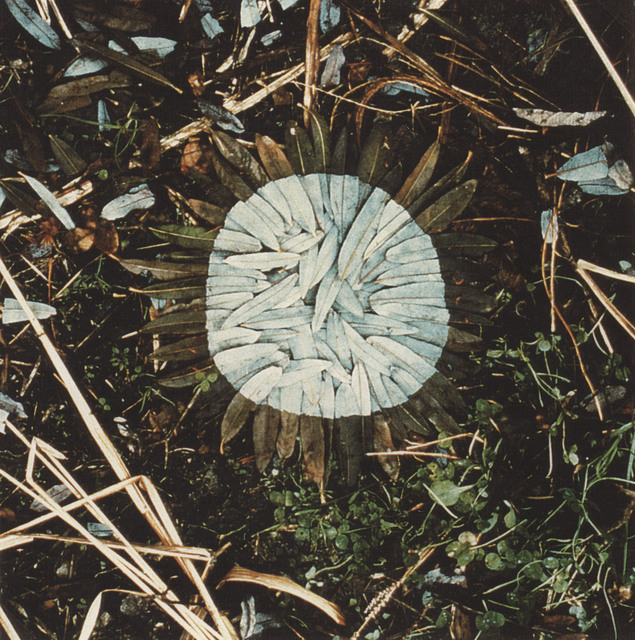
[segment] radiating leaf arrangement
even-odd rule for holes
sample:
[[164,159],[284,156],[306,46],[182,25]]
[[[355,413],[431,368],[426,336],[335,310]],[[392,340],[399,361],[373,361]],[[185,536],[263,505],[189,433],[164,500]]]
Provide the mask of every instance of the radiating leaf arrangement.
[[[222,445],[236,435],[252,414],[257,468],[264,470],[276,453],[283,462],[291,456],[299,439],[306,478],[324,486],[331,449],[337,449],[342,474],[349,485],[357,478],[365,451],[394,449],[393,437],[403,440],[410,431],[426,436],[460,431],[454,417],[464,408],[462,397],[448,378],[464,368],[459,354],[479,347],[479,338],[463,329],[481,325],[493,302],[488,295],[464,283],[462,259],[489,251],[495,243],[479,236],[442,232],[465,209],[474,192],[476,181],[461,182],[467,161],[433,184],[432,180],[441,145],[436,140],[404,182],[386,154],[387,123],[376,124],[362,148],[356,174],[344,172],[348,136],[344,134],[332,145],[329,129],[322,117],[312,114],[309,132],[292,122],[287,127],[286,152],[267,136],[255,136],[260,163],[228,133],[213,131],[215,169],[225,186],[238,198],[217,233],[200,228],[171,226],[154,230],[158,236],[188,249],[209,251],[206,265],[184,260],[180,262],[125,260],[121,263],[135,273],[149,272],[160,282],[142,290],[154,298],[177,301],[142,330],[162,337],[179,336],[177,341],[163,345],[151,355],[155,360],[191,364],[168,375],[163,382],[171,387],[194,384],[209,372],[219,372],[237,392],[227,408],[221,427]],[[382,465],[393,478],[398,471],[395,460],[386,458]]]

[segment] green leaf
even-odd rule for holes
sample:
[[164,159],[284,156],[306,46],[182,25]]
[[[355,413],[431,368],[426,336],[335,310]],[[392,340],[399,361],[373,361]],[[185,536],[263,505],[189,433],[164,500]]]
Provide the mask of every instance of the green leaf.
[[384,122],[379,122],[372,129],[361,151],[358,166],[358,175],[361,181],[374,186],[382,179],[387,172],[391,164],[393,154],[387,143],[388,137],[390,134],[390,126]]
[[457,503],[462,493],[472,488],[473,485],[459,487],[449,480],[440,480],[435,482],[434,482],[430,488],[431,497],[437,502],[445,506],[449,507]]
[[314,148],[316,172],[326,172],[330,169],[331,153],[331,149],[330,132],[328,124],[322,116],[314,112],[310,112],[310,130]]
[[214,239],[217,235],[217,231],[211,231],[200,227],[177,225],[165,225],[155,228],[150,228],[151,232],[161,239],[179,246],[192,249],[203,249],[211,251],[213,247]]
[[294,168],[296,173],[303,175],[316,172],[316,164],[314,150],[308,135],[304,129],[298,126],[297,122],[293,121],[289,121],[286,128],[285,137],[286,148],[288,157],[291,164]]
[[477,184],[477,180],[469,180],[448,192],[422,212],[415,220],[420,227],[426,232],[435,231],[442,231],[463,212],[471,200],[476,189]]

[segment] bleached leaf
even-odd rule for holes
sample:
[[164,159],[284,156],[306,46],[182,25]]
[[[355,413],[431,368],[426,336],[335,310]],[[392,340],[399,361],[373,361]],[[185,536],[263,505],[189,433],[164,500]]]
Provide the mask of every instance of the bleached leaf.
[[260,371],[251,378],[241,387],[240,392],[244,397],[258,404],[263,401],[274,387],[279,384],[283,371],[281,367],[273,366]]
[[197,102],[199,108],[203,114],[221,127],[222,129],[232,131],[236,133],[243,133],[245,129],[243,124],[236,116],[226,109],[220,106],[217,106],[205,100],[199,99]]
[[29,6],[25,0],[4,0],[9,10],[18,23],[31,35],[46,47],[54,49],[60,49],[60,39],[56,32]]
[[280,249],[280,245],[274,233],[271,229],[268,220],[258,211],[247,206],[243,203],[239,202],[231,209],[231,221],[256,238],[264,245],[276,251]]
[[225,260],[226,263],[235,267],[252,269],[257,268],[264,272],[282,268],[289,268],[295,265],[299,262],[301,256],[297,253],[281,252],[262,252],[260,253],[246,253],[242,255],[228,256]]
[[67,230],[71,230],[75,228],[75,224],[65,208],[60,205],[57,199],[47,187],[34,178],[25,174],[22,174],[24,178],[29,185],[37,194],[40,198],[63,225]]
[[336,298],[342,285],[342,281],[338,278],[336,265],[333,265],[322,280],[318,288],[317,292],[313,318],[311,326],[314,333],[318,331],[322,325]]
[[259,330],[287,329],[307,324],[313,316],[313,310],[309,307],[300,306],[281,309],[274,309],[259,313],[257,317],[245,320],[240,324],[251,329]]
[[264,344],[256,343],[230,348],[215,355],[214,361],[219,370],[224,374],[231,371],[239,368],[247,363],[260,359],[270,357],[278,350],[277,345],[273,344]]
[[341,81],[341,69],[346,61],[344,50],[341,45],[336,45],[327,58],[320,80],[320,87],[338,86]]
[[134,210],[151,208],[155,204],[156,200],[154,195],[146,184],[142,184],[132,189],[127,193],[112,200],[104,206],[101,213],[101,217],[107,220],[116,220],[124,217]]
[[282,32],[276,29],[275,30],[263,35],[261,39],[261,43],[266,47],[270,46],[282,37]]
[[0,392],[0,410],[4,411],[8,415],[6,416],[14,415],[20,418],[26,418],[27,416],[25,412],[22,403],[16,401],[11,398],[5,394]]
[[131,39],[140,51],[150,51],[157,55],[161,59],[172,53],[176,45],[176,41],[167,38],[159,37],[133,36]]
[[551,208],[542,212],[541,215],[541,230],[542,236],[546,243],[551,244],[558,231],[558,219]]
[[[19,302],[13,298],[4,298],[2,314],[2,323],[5,325],[17,322],[26,322],[28,319]],[[37,319],[42,320],[54,316],[57,312],[55,308],[43,303],[26,301],[29,307]]]
[[241,0],[240,15],[240,23],[243,28],[248,28],[253,27],[261,21],[261,17],[258,5],[257,0]]
[[575,126],[586,126],[605,116],[608,112],[607,111],[585,112],[556,112],[540,109],[513,108],[518,117],[542,127]]
[[[67,485],[63,484],[59,484],[53,486],[46,491],[46,495],[54,502],[60,504],[73,494]],[[30,505],[30,509],[38,513],[42,513],[48,511],[49,507],[39,499],[35,498]]]
[[371,402],[369,385],[365,367],[359,360],[353,369],[351,386],[355,395],[359,409],[359,415],[365,416],[371,414]]
[[633,175],[628,165],[624,160],[620,159],[615,162],[609,169],[608,173],[608,177],[614,181],[618,188],[625,190],[629,190],[633,184]]
[[289,363],[277,384],[281,387],[292,386],[298,385],[304,381],[312,378],[317,374],[331,367],[330,361],[315,358],[294,360]]
[[325,34],[339,24],[341,11],[339,6],[334,3],[333,0],[322,0],[320,7],[319,23],[321,32]]
[[[214,249],[218,251],[226,251],[230,252],[243,253],[247,255],[258,255],[250,252],[258,251],[263,247],[259,240],[248,234],[227,229],[221,229],[214,241]],[[253,260],[250,267],[259,267]],[[231,262],[226,263],[235,266],[242,266],[242,264],[235,264]],[[232,258],[237,258],[240,256],[229,256]]]
[[64,77],[76,77],[93,74],[103,69],[107,66],[107,62],[103,60],[86,56],[81,56],[70,65],[64,74]]
[[201,18],[201,24],[206,34],[211,41],[218,35],[224,32],[223,28],[220,24],[210,13],[205,13]]
[[558,178],[569,181],[586,182],[603,179],[608,176],[607,146],[602,145],[593,148],[587,151],[576,155],[569,159],[557,172]]

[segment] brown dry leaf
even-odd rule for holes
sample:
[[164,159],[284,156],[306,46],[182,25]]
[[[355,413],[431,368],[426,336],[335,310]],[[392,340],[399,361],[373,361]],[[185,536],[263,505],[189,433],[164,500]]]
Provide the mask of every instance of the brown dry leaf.
[[189,199],[187,202],[194,214],[215,227],[223,225],[226,215],[226,210],[216,205],[203,201],[195,199]]
[[294,172],[288,159],[280,145],[268,136],[256,134],[255,139],[257,150],[262,163],[271,180],[275,180],[291,176]]
[[159,130],[156,120],[152,116],[150,119],[141,123],[139,127],[139,133],[141,137],[141,141],[139,151],[139,160],[142,166],[148,169],[154,169],[158,164],[160,159],[161,153]]
[[239,566],[236,566],[228,572],[219,585],[219,587],[228,581],[247,582],[260,585],[272,590],[279,591],[298,597],[318,608],[340,625],[345,625],[346,623],[343,613],[337,605],[299,585],[287,577],[253,571]]
[[206,145],[202,144],[200,140],[195,139],[188,142],[185,146],[182,153],[180,167],[181,172],[187,177],[193,169],[201,174],[207,174],[211,171],[212,165],[212,150]]
[[21,147],[27,160],[35,170],[41,173],[45,172],[47,164],[45,155],[40,141],[35,131],[31,125],[23,127],[16,121],[15,124],[21,143]]
[[9,522],[11,522],[15,521],[16,517],[15,513],[12,509],[8,508],[3,508],[1,509],[0,510],[0,519],[5,520]]
[[236,435],[241,429],[252,411],[255,407],[255,403],[238,393],[237,393],[230,403],[225,413],[221,426],[221,452],[222,454],[224,444]]
[[93,246],[95,239],[94,233],[90,229],[76,228],[66,232],[63,236],[63,243],[66,249],[74,253],[79,253],[87,251]]
[[[388,422],[384,416],[380,414],[376,414],[373,418],[373,447],[376,452],[390,452],[395,450],[390,429]],[[377,456],[378,460],[383,469],[392,480],[396,480],[399,474],[400,466],[399,458],[396,456]]]
[[119,237],[117,231],[113,222],[106,220],[100,220],[94,234],[94,246],[105,254],[111,254],[116,252],[119,246]]
[[106,89],[122,88],[130,85],[130,79],[119,71],[115,70],[108,75],[93,76],[70,81],[53,87],[45,99],[37,108],[37,113],[65,113],[87,105],[91,104],[90,95]]
[[299,429],[299,416],[284,410],[281,414],[281,424],[276,444],[277,452],[281,462],[287,459],[293,454]]
[[455,640],[471,640],[475,637],[472,631],[470,618],[469,614],[457,605],[452,605],[452,618],[450,628],[451,637]]
[[116,2],[105,3],[92,0],[75,0],[72,4],[72,12],[75,17],[101,27],[134,33],[149,29],[154,23],[157,17],[152,13],[147,12]]
[[543,624],[550,628],[561,628],[566,627],[575,623],[576,622],[576,618],[572,616],[563,614],[553,614],[549,615],[545,615],[543,618]]
[[274,106],[281,106],[290,105],[292,102],[292,94],[285,88],[281,87],[274,91],[271,95]]
[[255,413],[253,424],[253,436],[256,466],[259,472],[264,472],[272,457],[276,447],[276,441],[280,420],[280,412],[267,405],[263,405],[258,407]]
[[321,418],[316,416],[301,415],[299,422],[300,437],[303,454],[303,474],[306,481],[313,482],[320,487],[324,486],[325,463],[325,450],[324,435],[321,423]]

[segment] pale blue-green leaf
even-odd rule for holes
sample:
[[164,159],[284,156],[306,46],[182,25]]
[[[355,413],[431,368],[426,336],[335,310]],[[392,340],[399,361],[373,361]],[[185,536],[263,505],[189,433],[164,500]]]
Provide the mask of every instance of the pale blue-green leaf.
[[246,398],[258,404],[262,402],[272,390],[279,382],[283,374],[282,367],[270,366],[256,374],[246,382],[243,385],[240,389],[240,393]]
[[371,400],[368,379],[365,367],[360,361],[357,361],[352,372],[352,381],[351,386],[355,395],[359,409],[359,414],[365,416],[371,414]]
[[380,218],[378,228],[376,234],[369,244],[364,253],[364,260],[366,260],[376,251],[380,248],[395,234],[404,226],[410,222],[413,222],[412,218],[408,212],[400,205],[393,200],[390,200],[385,207]]
[[413,237],[387,249],[386,253],[386,257],[393,262],[406,263],[420,259],[423,252],[433,248],[432,242],[429,236],[422,233],[420,233]]
[[326,341],[328,345],[337,355],[343,367],[348,371],[352,371],[352,364],[350,350],[348,340],[344,331],[340,316],[332,311],[328,316],[326,326]]
[[258,341],[260,336],[260,332],[240,327],[233,327],[231,329],[207,332],[209,356],[212,357],[218,353],[233,347],[252,344]]
[[281,242],[281,248],[283,251],[300,254],[317,245],[323,237],[325,235],[320,231],[318,231],[314,234],[306,232],[284,238]]
[[324,373],[319,404],[321,409],[322,417],[328,420],[333,420],[335,415],[335,393],[332,376],[327,373]]
[[253,293],[246,291],[241,291],[237,292],[208,294],[206,297],[206,306],[211,309],[235,309],[240,306],[253,299]]
[[60,39],[56,32],[33,9],[27,4],[25,0],[4,0],[9,10],[18,23],[32,36],[45,46],[54,49],[60,49]]
[[336,393],[335,398],[335,418],[360,415],[359,412],[360,411],[355,393],[351,385],[347,384],[341,384]]
[[343,218],[342,223],[342,233],[345,235],[348,231],[359,210],[360,201],[359,192],[360,188],[363,184],[358,177],[346,174],[344,176],[343,193],[342,214]]
[[7,416],[14,415],[21,418],[25,418],[28,416],[24,411],[23,404],[19,402],[14,400],[9,396],[1,392],[0,393],[0,409],[5,412]]
[[199,99],[197,103],[203,115],[212,120],[222,129],[232,131],[236,133],[243,133],[245,129],[243,124],[236,116],[226,109],[222,107],[214,105],[206,100]]
[[361,360],[368,366],[376,369],[385,375],[389,375],[390,360],[381,352],[366,340],[364,340],[346,321],[341,320],[352,354]]
[[420,321],[424,321],[435,322],[445,324],[449,321],[450,317],[448,309],[443,307],[387,302],[371,302],[371,307],[377,314],[409,323]]
[[366,371],[368,376],[369,386],[371,393],[371,402],[376,403],[380,408],[392,406],[390,399],[383,383],[381,374],[375,369],[368,367]]
[[258,7],[257,0],[241,0],[240,19],[241,27],[246,28],[254,27],[256,25],[261,21],[261,16]]
[[334,264],[321,281],[317,291],[314,312],[314,316],[312,320],[311,326],[314,333],[320,329],[337,296],[342,285],[342,281],[337,278],[337,268]]
[[222,324],[230,314],[232,310],[218,309],[207,309],[205,313],[206,319],[206,327],[208,332],[220,330]]
[[611,177],[608,176],[599,180],[587,181],[582,181],[577,184],[583,192],[595,195],[601,195],[614,196],[628,194],[628,189],[620,188]]
[[234,276],[254,278],[260,280],[266,280],[266,275],[257,269],[246,269],[232,266],[225,263],[223,257],[215,255],[210,255],[208,270],[208,276],[215,276],[223,277],[228,276]]
[[128,193],[118,197],[106,204],[101,211],[101,217],[108,220],[116,220],[124,217],[133,210],[148,209],[155,205],[156,200],[154,195],[146,184],[142,184],[130,190]]
[[257,253],[247,253],[242,255],[228,256],[224,261],[231,265],[242,268],[258,268],[262,271],[269,271],[275,269],[284,269],[292,267],[298,263],[300,259],[300,255],[295,253],[279,252],[261,252]]
[[[442,354],[443,350],[442,346],[418,339],[415,335],[394,336],[395,341],[407,347],[427,361],[430,366],[427,369],[429,375],[432,375],[434,371],[432,368],[438,361]],[[447,341],[447,330],[445,339]]]
[[224,375],[228,372],[254,361],[273,356],[278,350],[277,345],[268,343],[256,343],[233,347],[217,353],[214,357],[214,362],[218,368]]
[[78,77],[95,73],[103,69],[108,66],[107,62],[101,59],[98,59],[87,56],[81,56],[70,65],[64,74],[64,77]]
[[356,317],[343,313],[342,316],[361,336],[366,337],[372,335],[385,335],[389,336],[402,335],[407,335],[415,333],[417,329],[409,324],[381,316],[371,313],[364,313],[361,318]]
[[358,298],[348,282],[345,280],[341,283],[341,287],[336,297],[335,302],[340,308],[345,310],[357,318],[362,318],[364,315],[364,310]]
[[327,58],[320,80],[320,87],[338,86],[341,81],[341,69],[346,61],[344,50],[341,45],[336,45],[332,50]]
[[618,187],[627,190],[631,188],[633,184],[633,176],[629,167],[625,161],[619,158],[609,169],[608,176],[613,179]]
[[273,231],[271,230],[268,219],[261,215],[259,211],[253,209],[247,206],[243,202],[238,202],[232,209],[228,215],[231,220],[245,231],[255,237],[264,245],[276,251],[280,250],[280,245]]
[[61,206],[54,195],[49,189],[36,179],[24,174],[22,174],[24,178],[29,185],[68,231],[75,228],[75,224],[65,208]]
[[231,313],[222,326],[222,328],[228,328],[242,323],[257,316],[264,311],[268,310],[279,302],[285,299],[298,280],[298,274],[291,274],[265,291],[256,296]]
[[389,399],[388,407],[401,405],[407,401],[408,397],[390,377],[382,375],[381,379]]
[[383,189],[376,188],[369,197],[347,232],[346,237],[340,248],[338,260],[338,272],[340,279],[352,279],[358,272],[362,264],[364,253],[378,227],[381,213],[390,196]]
[[312,204],[303,185],[298,176],[294,174],[276,181],[276,183],[284,195],[290,207],[293,220],[299,224],[304,229],[314,235],[317,233],[317,223]]
[[338,357],[331,347],[323,340],[319,336],[315,336],[314,341],[319,354],[323,358],[330,361],[333,365],[330,371],[331,376],[343,383],[351,383],[351,376],[343,367]]
[[382,92],[387,95],[397,95],[402,92],[405,92],[420,96],[424,99],[424,103],[428,101],[431,95],[421,87],[413,83],[402,81],[396,81],[386,85],[386,86],[382,88]]
[[282,37],[282,32],[279,30],[275,30],[263,35],[261,39],[261,43],[266,47],[270,46]]
[[586,126],[600,118],[604,117],[608,112],[606,111],[584,112],[556,112],[540,109],[514,108],[513,110],[518,117],[525,120],[542,127],[577,126]]
[[287,10],[287,9],[292,7],[297,4],[298,0],[278,0],[279,3],[283,11]]
[[291,307],[283,309],[273,309],[268,311],[264,311],[257,316],[243,322],[243,326],[257,330],[263,330],[286,329],[299,326],[310,322],[313,316],[313,308],[302,306],[296,307]]
[[228,292],[248,291],[254,293],[259,293],[267,289],[271,286],[267,281],[250,277],[246,277],[230,275],[231,276],[214,276],[208,277],[206,285],[209,294],[230,293]]
[[298,327],[293,338],[289,342],[291,353],[294,360],[306,359],[309,358],[317,358],[318,356],[316,345],[314,341],[314,336],[308,324],[305,324]]
[[222,373],[234,388],[239,388],[258,372],[271,366],[277,366],[283,369],[288,365],[289,359],[286,354],[278,350],[271,355],[256,360],[252,360],[246,363],[240,363],[240,366],[227,372]]
[[97,106],[97,120],[99,123],[99,131],[102,132],[107,130],[111,122],[107,109],[106,104],[103,100],[99,99]]
[[425,381],[429,377],[434,373],[434,369],[427,360],[420,356],[411,349],[400,342],[384,336],[374,336],[368,338],[368,341],[383,353],[391,362],[391,366],[395,366],[403,368],[421,382]]
[[167,38],[159,37],[133,36],[131,39],[140,51],[150,51],[157,55],[159,58],[163,59],[173,51],[176,45],[176,41]]
[[392,379],[409,398],[420,389],[423,381],[418,379],[408,371],[399,367],[395,366],[391,368],[391,377]]
[[272,231],[277,235],[283,234],[285,229],[285,221],[280,213],[266,200],[258,193],[254,193],[244,204],[248,207],[258,212],[271,228]]
[[[220,229],[214,243],[214,249],[218,251],[226,251],[230,252],[243,253],[247,255],[255,255],[251,252],[258,252],[262,247],[260,241],[250,235],[236,231],[225,229]],[[240,262],[236,264],[226,261],[229,264],[243,268],[257,268],[260,266],[256,261],[252,261],[251,264],[243,266]],[[240,256],[230,256],[237,259]]]
[[295,386],[299,385],[304,381],[313,378],[322,371],[330,369],[331,363],[327,360],[312,358],[293,360],[289,363],[277,385],[278,387]]
[[339,5],[334,4],[333,0],[322,0],[320,6],[319,23],[321,32],[325,34],[339,24],[341,12]]
[[292,226],[293,220],[289,203],[285,197],[276,181],[272,181],[262,187],[256,192],[277,211],[284,220],[287,226],[287,228]]
[[429,306],[427,305],[446,307],[444,296],[445,296],[445,282],[422,282],[383,289],[371,295],[370,298],[371,305],[374,303],[386,303],[393,302],[414,305]]
[[542,211],[541,216],[541,230],[542,236],[546,243],[551,244],[555,236],[558,232],[558,218],[554,214],[552,209]]
[[385,286],[391,287],[398,286],[414,282],[417,277],[426,277],[428,281],[432,281],[436,280],[442,283],[440,265],[438,259],[432,258],[433,259],[420,260],[410,263],[399,264],[388,269],[376,277],[376,281]]
[[215,37],[224,32],[223,28],[220,24],[210,13],[207,13],[201,17],[201,24],[205,33],[210,40],[213,40]]
[[338,254],[338,228],[334,224],[327,233],[319,249],[317,260],[317,270],[313,278],[310,286],[311,288],[321,282],[325,275],[334,264]]
[[311,287],[311,284],[319,266],[318,260],[318,245],[315,244],[302,256],[299,267],[299,280],[300,296],[303,300]]
[[611,147],[608,145],[602,145],[593,148],[587,151],[576,155],[569,159],[557,172],[557,176],[563,180],[580,182],[582,181],[587,182],[604,178],[608,175],[607,153]]
[[[28,321],[28,317],[23,310],[19,302],[13,298],[5,298],[3,303],[2,318],[2,323],[5,325],[17,322],[24,322]],[[42,303],[27,301],[28,306],[37,319],[43,320],[54,316],[57,312],[55,308],[46,304]]]
[[339,234],[340,240],[344,235],[344,220],[343,213],[344,191],[344,175],[334,174],[328,176],[329,182],[329,203],[333,220],[339,230]]
[[320,178],[320,174],[312,173],[301,177],[304,187],[311,202],[319,227],[324,231],[326,227],[326,220],[324,214],[324,208]]

